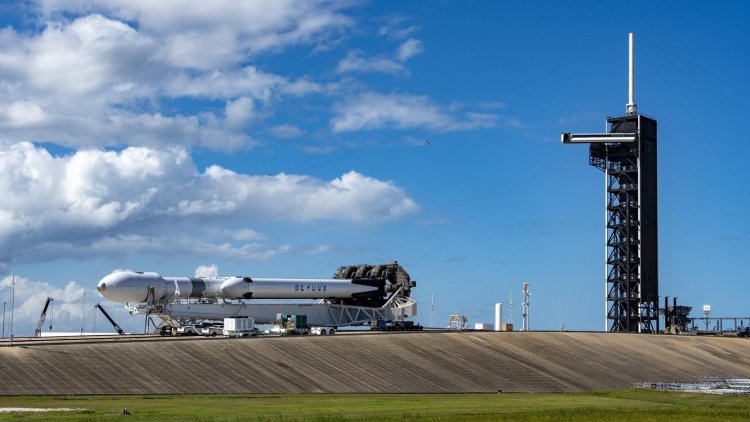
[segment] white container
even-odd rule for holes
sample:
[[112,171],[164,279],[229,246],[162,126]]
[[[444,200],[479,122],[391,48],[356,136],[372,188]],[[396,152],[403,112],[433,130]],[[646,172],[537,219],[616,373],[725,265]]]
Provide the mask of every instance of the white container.
[[475,323],[475,325],[474,329],[477,330],[494,330],[494,328],[493,324],[481,323]]
[[254,319],[249,317],[234,317],[232,318],[225,318],[224,321],[223,335],[231,337],[250,336],[254,334]]

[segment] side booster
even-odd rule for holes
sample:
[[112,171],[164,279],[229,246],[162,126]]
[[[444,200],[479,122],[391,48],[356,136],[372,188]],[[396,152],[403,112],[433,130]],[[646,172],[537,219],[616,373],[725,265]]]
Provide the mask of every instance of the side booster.
[[[98,282],[97,289],[101,295],[110,300],[118,302],[144,302],[150,300],[169,300],[183,298],[237,299],[348,299],[370,297],[382,297],[386,292],[385,282],[377,280],[307,279],[258,278],[244,277],[163,277],[153,272],[120,271],[107,275]],[[153,297],[148,296],[153,289]]]

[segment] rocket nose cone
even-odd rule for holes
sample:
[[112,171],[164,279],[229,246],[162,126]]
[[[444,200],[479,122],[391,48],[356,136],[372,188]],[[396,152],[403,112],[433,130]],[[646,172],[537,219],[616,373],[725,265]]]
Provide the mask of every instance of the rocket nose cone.
[[108,299],[118,301],[122,293],[126,286],[131,274],[127,272],[114,272],[102,278],[98,283],[96,287],[99,293],[104,297]]
[[145,273],[129,271],[116,271],[102,278],[97,285],[97,289],[103,297],[116,302],[142,302],[147,299],[150,289],[154,289],[154,300],[162,299],[167,293],[166,281],[159,274],[150,272]]

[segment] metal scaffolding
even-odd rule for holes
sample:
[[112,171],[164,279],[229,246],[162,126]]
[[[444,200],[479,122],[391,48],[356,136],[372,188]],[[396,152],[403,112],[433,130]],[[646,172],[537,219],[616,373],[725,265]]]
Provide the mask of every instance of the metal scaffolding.
[[640,383],[633,385],[637,388],[652,389],[666,391],[674,391],[698,393],[717,394],[750,395],[750,379],[713,377],[702,377],[696,382],[652,382]]
[[637,115],[606,119],[612,133],[636,133],[635,142],[601,143],[590,143],[589,164],[605,172],[606,184],[606,256],[607,310],[608,330],[614,332],[658,332],[658,270],[656,176],[656,121],[644,116]]

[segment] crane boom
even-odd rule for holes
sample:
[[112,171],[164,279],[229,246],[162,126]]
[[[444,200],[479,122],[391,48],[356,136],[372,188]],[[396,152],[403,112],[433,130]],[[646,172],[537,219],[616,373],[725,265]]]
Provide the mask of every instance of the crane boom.
[[122,329],[110,316],[98,302],[95,306],[96,309],[97,307],[113,326],[118,334],[122,335],[124,332]]
[[41,335],[42,327],[46,318],[47,311],[49,307],[50,303],[54,300],[52,298],[48,297],[47,299],[36,328],[34,335],[34,337],[40,337]]

